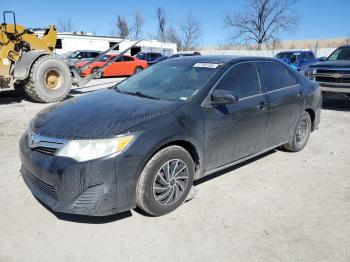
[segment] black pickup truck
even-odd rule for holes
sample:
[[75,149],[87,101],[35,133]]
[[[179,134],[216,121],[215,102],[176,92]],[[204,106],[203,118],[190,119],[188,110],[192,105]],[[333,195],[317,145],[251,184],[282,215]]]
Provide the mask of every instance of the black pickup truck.
[[322,59],[318,62],[310,65],[308,69],[305,73],[306,77],[307,77],[311,80],[317,81],[321,87],[322,93],[328,97],[341,98],[345,98],[350,99],[350,45],[345,45],[347,46],[342,46],[336,49],[328,58]]

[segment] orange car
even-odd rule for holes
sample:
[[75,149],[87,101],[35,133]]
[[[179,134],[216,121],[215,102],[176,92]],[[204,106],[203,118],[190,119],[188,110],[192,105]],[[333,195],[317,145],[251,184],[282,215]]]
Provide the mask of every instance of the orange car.
[[[141,60],[137,58],[126,55],[122,55],[118,60],[114,62],[105,69],[101,74],[96,76],[96,78],[112,76],[129,76],[137,73],[148,67],[147,61]],[[93,63],[90,67],[82,72],[82,75],[85,76],[89,75],[96,70],[102,66],[111,59],[117,55],[114,54],[106,54],[97,61]],[[75,65],[78,67],[82,67],[88,62],[86,61],[80,62]]]

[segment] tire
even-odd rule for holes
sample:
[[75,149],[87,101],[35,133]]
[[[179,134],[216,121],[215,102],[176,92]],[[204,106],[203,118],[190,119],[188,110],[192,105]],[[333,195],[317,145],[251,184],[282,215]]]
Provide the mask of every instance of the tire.
[[305,111],[303,111],[300,116],[298,121],[294,129],[293,138],[292,136],[292,141],[284,145],[283,147],[289,151],[293,152],[297,152],[302,150],[306,145],[310,136],[312,123],[310,115]]
[[[102,72],[93,77],[95,79],[99,79],[103,77],[103,73]],[[92,74],[99,69],[98,67],[94,67],[93,69],[92,67],[91,74]]]
[[[147,213],[154,216],[160,216],[168,213],[174,210],[184,202],[190,190],[193,183],[194,171],[195,169],[193,160],[190,154],[183,148],[179,146],[170,146],[161,150],[150,159],[144,168],[139,178],[136,190],[137,202],[137,206]],[[170,167],[168,170],[168,162]]]
[[29,77],[28,81],[24,88],[26,93],[29,97],[35,101],[40,102],[52,102],[59,101],[65,98],[69,92],[72,84],[72,80],[70,71],[68,65],[61,59],[51,55],[45,55],[36,60],[32,66]]
[[135,74],[136,74],[142,71],[143,69],[143,68],[138,66],[138,67],[135,68],[134,73]]

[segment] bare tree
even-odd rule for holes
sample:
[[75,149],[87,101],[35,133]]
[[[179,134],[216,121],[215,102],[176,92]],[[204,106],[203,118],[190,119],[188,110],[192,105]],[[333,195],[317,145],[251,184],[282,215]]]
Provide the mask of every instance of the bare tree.
[[117,22],[116,20],[117,33],[119,37],[123,38],[127,38],[129,34],[129,27],[126,20],[124,16],[122,16],[118,15]]
[[136,40],[137,40],[142,37],[142,28],[144,23],[144,19],[140,10],[139,9],[135,9],[133,14],[134,20],[134,22],[132,30],[133,34],[133,39]]
[[349,34],[345,41],[346,44],[350,44],[350,34]]
[[171,27],[167,30],[166,35],[166,41],[172,43],[176,43],[177,47],[177,50],[181,50],[182,48],[182,43],[180,38],[177,32],[174,28]]
[[167,20],[166,15],[164,9],[159,7],[156,12],[158,23],[158,36],[159,40],[163,41],[164,43],[166,40],[166,24]]
[[231,35],[232,38],[241,42],[253,42],[257,44],[259,50],[263,44],[276,38],[279,33],[285,31],[290,31],[296,28],[297,24],[298,16],[294,8],[296,3],[299,0],[247,0],[246,12],[233,14],[228,12],[224,18],[224,25],[228,28],[232,30]]
[[179,24],[182,35],[182,41],[183,47],[182,45],[183,50],[191,50],[198,46],[201,40],[203,34],[201,22],[199,18],[192,15],[193,14],[188,14],[186,18]]
[[63,18],[59,19],[58,31],[59,30],[61,32],[74,32],[76,30],[76,26],[73,24],[72,19],[71,17],[67,18]]

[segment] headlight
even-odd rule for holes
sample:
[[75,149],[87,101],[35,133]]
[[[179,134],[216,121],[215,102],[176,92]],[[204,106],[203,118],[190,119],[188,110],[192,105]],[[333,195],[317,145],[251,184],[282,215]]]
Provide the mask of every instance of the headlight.
[[125,135],[127,136],[122,136],[115,138],[109,139],[87,140],[71,140],[60,149],[56,155],[58,156],[67,157],[74,159],[77,161],[81,162],[99,158],[120,152],[126,148],[134,139],[134,135]]
[[315,80],[316,70],[317,69],[311,68],[309,69],[305,72],[305,76],[310,80],[314,80],[313,81]]

